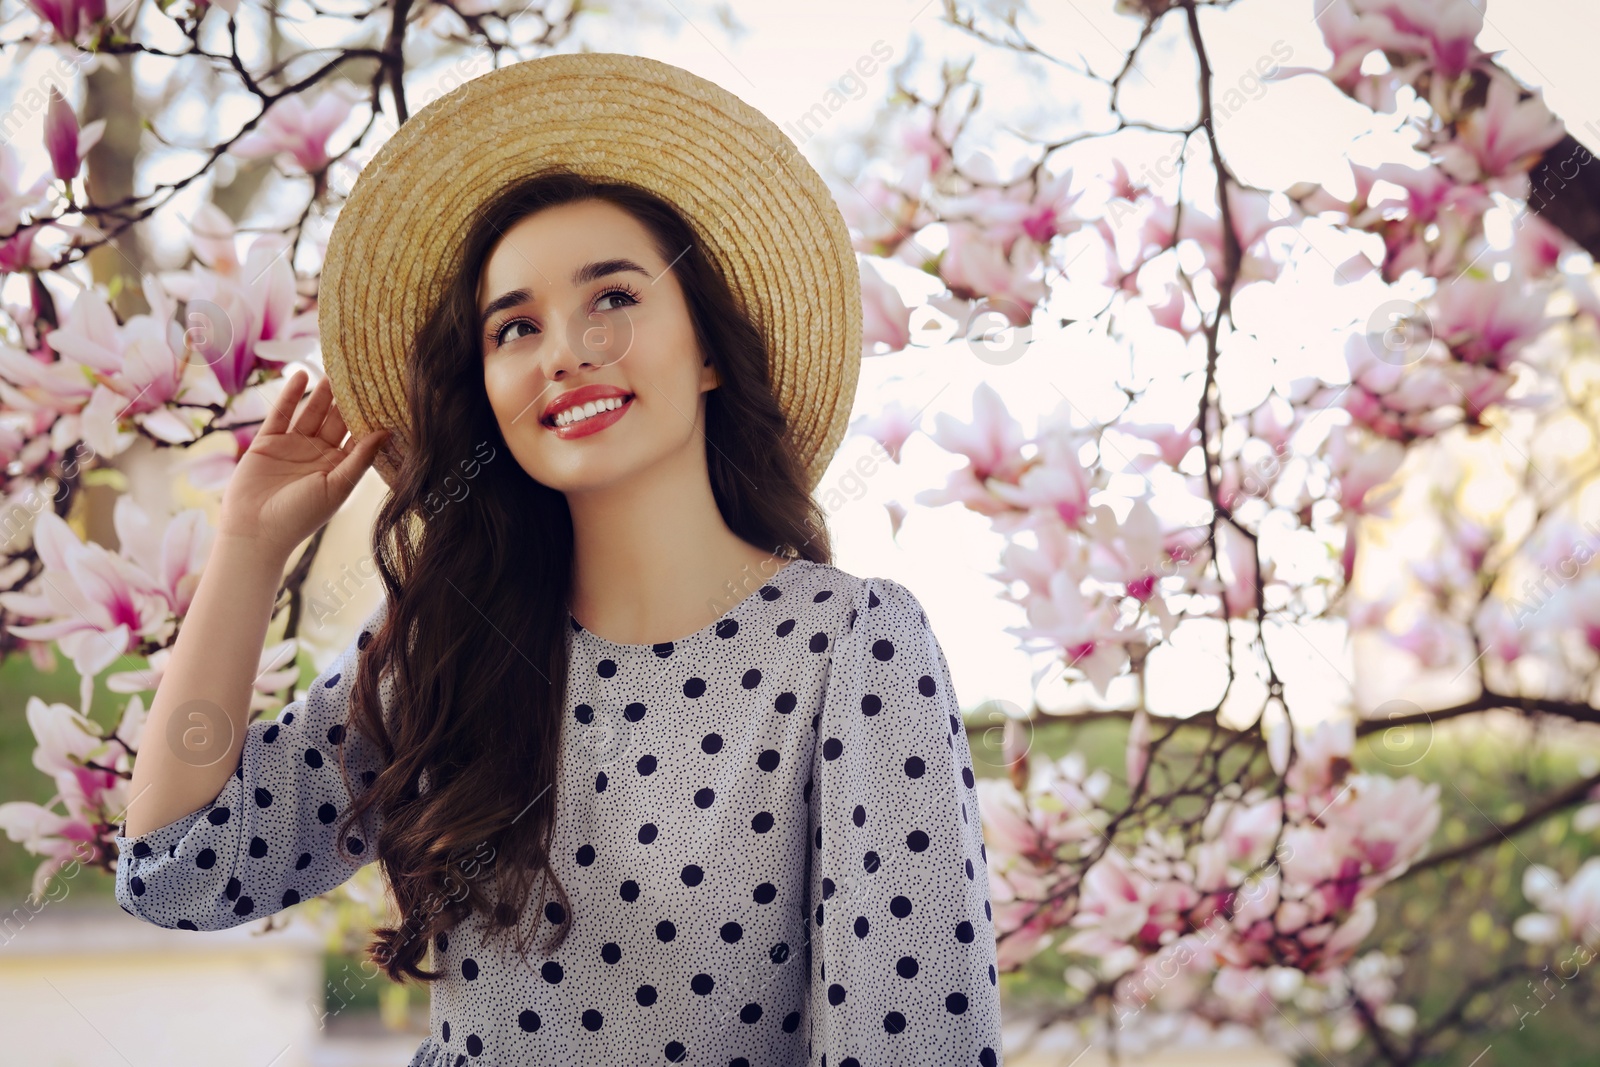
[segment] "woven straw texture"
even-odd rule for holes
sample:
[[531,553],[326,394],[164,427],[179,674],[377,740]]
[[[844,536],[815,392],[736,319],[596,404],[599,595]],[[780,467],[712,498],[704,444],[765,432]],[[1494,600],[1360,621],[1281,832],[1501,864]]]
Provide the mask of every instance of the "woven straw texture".
[[401,126],[362,171],[332,229],[319,288],[319,330],[324,362],[339,409],[355,438],[384,426],[393,434],[373,465],[391,485],[399,456],[411,445],[402,371],[416,331],[441,294],[444,273],[474,211],[508,181],[553,166],[641,186],[664,197],[682,212],[768,342],[772,380],[814,490],[844,435],[857,384],[863,336],[858,268],[846,224],[824,182],[775,123],[726,90],[675,66],[643,57],[613,53],[549,55],[494,70],[434,101]]

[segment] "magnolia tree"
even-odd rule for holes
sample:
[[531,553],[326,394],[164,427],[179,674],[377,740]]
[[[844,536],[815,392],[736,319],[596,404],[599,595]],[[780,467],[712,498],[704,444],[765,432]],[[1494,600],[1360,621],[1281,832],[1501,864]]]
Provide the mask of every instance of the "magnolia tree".
[[[1328,0],[1279,8],[1315,28],[1332,59],[1301,67],[1278,41],[1244,77],[1216,73],[1211,56],[1233,17],[1222,3],[1123,0],[1126,50],[1111,68],[1053,54],[1020,31],[1022,9],[943,12],[953,37],[1073,86],[1051,113],[1062,137],[1023,140],[1018,164],[995,163],[1004,117],[985,113],[969,65],[944,67],[936,90],[913,86],[905,63],[857,174],[833,176],[861,256],[868,357],[956,337],[993,368],[1093,351],[1123,366],[1120,412],[1093,420],[1070,398],[1029,435],[988,383],[975,389],[970,423],[939,415],[929,438],[965,463],[917,504],[959,504],[986,518],[1006,544],[995,573],[1026,620],[1011,631],[1050,658],[1083,707],[1013,709],[973,747],[1003,771],[978,779],[1003,969],[1055,969],[1049,1018],[1084,1046],[1124,1048],[1241,1030],[1296,1052],[1408,1065],[1462,1048],[1475,1032],[1526,1027],[1547,1002],[1595,999],[1587,964],[1600,949],[1600,859],[1582,859],[1600,824],[1600,765],[1576,758],[1539,777],[1512,759],[1557,736],[1591,746],[1600,651],[1600,502],[1595,489],[1596,329],[1592,160],[1545,105],[1477,46],[1484,9],[1468,0]],[[81,678],[80,708],[29,701],[37,767],[57,782],[50,804],[0,804],[0,826],[38,855],[37,897],[70,862],[110,869],[144,714],[212,541],[203,510],[160,516],[125,494],[114,505],[115,551],[81,537],[69,520],[83,488],[133,446],[196,452],[181,461],[192,486],[219,495],[286,364],[315,352],[316,278],[331,215],[357,170],[427,92],[560,44],[574,19],[466,3],[380,6],[357,21],[385,20],[384,47],[311,48],[308,25],[232,4],[122,9],[34,0],[38,24],[7,50],[49,49],[57,71],[16,106],[42,116],[51,171],[30,184],[9,145],[0,164],[0,265],[8,274],[0,371],[7,526],[0,589],[5,644],[49,668],[59,648]],[[169,152],[150,191],[97,204],[83,164],[107,130],[66,105],[77,76],[135,60],[188,65],[253,108],[220,144]],[[1252,186],[1229,163],[1229,125],[1272,82],[1308,81],[1406,138],[1390,160],[1350,167],[1346,185]],[[255,160],[282,231],[244,239],[212,195],[192,210],[186,263],[104,289],[82,276],[86,257],[159,220],[187,187],[213,188]],[[1292,708],[1284,651],[1328,621],[1401,657],[1432,683],[1405,692],[1353,676],[1315,727]],[[1498,731],[1491,773],[1519,783],[1510,812],[1465,790],[1437,765],[1445,731],[1464,723]],[[293,692],[295,635],[314,538],[283,584],[291,626],[262,657],[253,708],[268,711]],[[1128,103],[1152,51],[1193,70],[1188,117],[1169,123]],[[1181,708],[1150,695],[1181,649],[1216,645],[1217,685],[1189,685]],[[1103,721],[1117,728],[1122,759],[1043,754],[1050,731]],[[370,866],[330,897],[347,927],[364,931],[383,904]],[[855,424],[898,461],[921,413],[892,403]],[[145,665],[104,679],[131,699],[109,733],[87,716],[95,678],[129,654]],[[1454,932],[1428,918],[1474,893],[1473,950],[1438,966]],[[890,280],[909,265],[940,289],[914,312]],[[1308,326],[1292,348],[1268,321],[1287,307]],[[1309,307],[1323,298],[1349,320],[1320,325]],[[360,92],[340,72],[372,70]]]
[[[899,86],[907,102],[846,206],[863,252],[911,264],[944,282],[943,323],[908,307],[880,274],[865,270],[870,343],[905,349],[921,327],[964,334],[995,364],[1019,358],[1017,341],[1060,307],[1082,309],[1034,360],[1065,360],[1077,347],[1127,364],[1121,410],[1095,421],[1069,399],[1029,437],[990,387],[977,387],[970,423],[939,415],[933,441],[967,462],[919,504],[959,504],[987,518],[1006,543],[995,574],[1027,617],[1013,632],[1056,654],[1088,696],[1075,718],[1127,720],[1125,766],[1093,768],[1079,752],[1044,760],[1032,754],[1045,711],[1009,715],[995,733],[1006,775],[979,779],[1002,963],[1014,970],[1050,951],[1067,964],[1058,1018],[1074,1021],[1082,1043],[1129,1047],[1217,1028],[1249,1027],[1287,1049],[1398,1064],[1481,1050],[1471,1033],[1525,1027],[1560,990],[1592,1012],[1596,986],[1583,968],[1600,948],[1600,859],[1589,857],[1600,818],[1600,765],[1593,756],[1600,646],[1600,500],[1596,456],[1596,319],[1593,159],[1552,113],[1475,44],[1485,22],[1481,0],[1321,0],[1310,13],[1332,61],[1291,68],[1281,39],[1238,81],[1217,77],[1207,47],[1226,26],[1218,3],[1119,2],[1130,46],[1109,70],[1038,47],[1009,19],[949,16],[983,46],[1041,65],[1103,108],[1002,170],[968,131],[985,126],[966,71],[946,73],[938,94]],[[1270,81],[1310,78],[1410,139],[1403,157],[1351,170],[1343,186],[1252,187],[1229,164],[1229,120]],[[1574,776],[1533,782],[1502,823],[1462,789],[1425,780],[1436,723],[1504,712],[1526,749],[1531,727],[1590,745]],[[1350,679],[1341,715],[1302,729],[1277,662],[1306,627],[1333,618],[1400,655],[1430,684],[1391,692]],[[1380,912],[1407,899],[1393,884],[1431,871],[1440,897],[1475,886],[1476,862],[1522,868],[1521,895],[1471,921],[1501,928],[1442,970],[1435,949],[1462,937],[1445,926],[1378,938]],[[1155,43],[1196,77],[1187,121],[1162,125],[1124,103]],[[1188,630],[1218,634],[1219,679],[1188,686],[1189,707],[1153,708],[1144,682],[1175,665]],[[1316,359],[1310,277],[1322,274],[1321,298],[1355,310],[1344,328],[1327,332],[1338,365]],[[1176,359],[1186,417],[1152,417],[1163,381],[1137,367],[1152,351]],[[895,456],[917,421],[894,405],[860,424]],[[1285,306],[1305,325],[1296,347],[1262,357],[1261,346]],[[1435,833],[1447,809],[1466,809],[1469,832],[1441,848]],[[1557,867],[1528,859],[1542,843],[1578,836]],[[1153,138],[1161,142],[1154,165],[1130,162]],[[1400,528],[1405,541],[1380,549],[1383,531]]]

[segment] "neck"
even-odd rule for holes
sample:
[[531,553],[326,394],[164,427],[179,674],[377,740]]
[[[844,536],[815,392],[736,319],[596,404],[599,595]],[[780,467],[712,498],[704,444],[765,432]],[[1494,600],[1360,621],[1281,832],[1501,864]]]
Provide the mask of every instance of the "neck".
[[569,610],[581,625],[604,638],[622,644],[656,644],[685,637],[711,624],[757,589],[786,562],[769,551],[742,541],[725,523],[712,494],[702,449],[687,449],[698,462],[659,464],[619,484],[567,494],[575,541],[573,589]]

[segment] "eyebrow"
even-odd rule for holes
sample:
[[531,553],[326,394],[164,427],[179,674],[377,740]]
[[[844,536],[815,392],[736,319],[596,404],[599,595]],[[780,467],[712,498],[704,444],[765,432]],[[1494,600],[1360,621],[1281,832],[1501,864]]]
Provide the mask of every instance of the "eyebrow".
[[[585,284],[598,278],[618,273],[630,272],[642,274],[654,281],[656,276],[634,261],[621,257],[589,262],[582,265],[573,272],[570,280],[573,287]],[[534,298],[533,292],[525,287],[505,293],[491,301],[481,313],[480,327],[484,326],[491,317],[498,312],[524,303]]]

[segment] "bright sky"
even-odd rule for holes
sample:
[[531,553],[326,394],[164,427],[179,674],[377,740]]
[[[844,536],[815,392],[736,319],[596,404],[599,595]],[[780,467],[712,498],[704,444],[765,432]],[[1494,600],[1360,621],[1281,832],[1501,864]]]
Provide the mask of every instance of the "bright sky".
[[[985,112],[1046,137],[1095,120],[1092,106],[1076,117],[1050,81],[1030,87],[1003,72],[1017,61],[940,24],[941,0],[818,0],[802,5],[742,2],[731,6],[747,33],[733,34],[703,6],[622,3],[584,37],[593,47],[644,54],[671,62],[725,86],[783,125],[805,113],[862,58],[888,47],[897,64],[919,37],[925,54],[980,55],[974,75],[986,84]],[[1034,697],[1030,676],[1045,660],[1028,658],[1002,628],[1023,623],[1021,610],[996,598],[1001,587],[987,577],[1003,544],[984,520],[956,507],[929,509],[911,503],[916,491],[939,484],[960,463],[919,433],[906,444],[903,465],[878,470],[831,518],[840,566],[853,573],[898,579],[921,599],[949,660],[958,695],[968,708],[992,698],[1027,707]],[[1325,67],[1328,58],[1312,19],[1312,0],[1241,0],[1226,12],[1208,12],[1208,43],[1219,87],[1241,86],[1248,100],[1221,125],[1224,149],[1242,179],[1272,189],[1299,180],[1322,180],[1343,191],[1345,146],[1364,126],[1360,110],[1314,78],[1303,78],[1257,87],[1240,79],[1259,58],[1289,51],[1288,66]],[[856,414],[872,412],[894,397],[923,410],[927,430],[941,412],[966,420],[975,384],[988,380],[1027,428],[1057,407],[1100,422],[1114,414],[1109,374],[1126,368],[1125,356],[1087,343],[1080,332],[1037,330],[1026,356],[1000,367],[974,358],[962,345],[917,349],[863,362]],[[1592,49],[1600,17],[1590,0],[1494,0],[1480,46],[1504,51],[1501,62],[1544,96],[1578,138],[1600,151],[1600,80],[1593,77]],[[1272,383],[1271,359],[1283,351],[1298,352],[1296,375],[1342,365],[1335,330],[1351,321],[1371,292],[1354,285],[1336,298],[1324,275],[1355,249],[1331,242],[1311,255],[1288,300],[1239,309],[1263,335],[1255,369],[1223,383],[1226,404],[1247,410]],[[1022,25],[1038,46],[1104,70],[1113,69],[1137,25],[1113,13],[1110,0],[1054,0],[1032,6],[1053,11],[1048,27],[1025,15]],[[1314,720],[1331,710],[1352,675],[1341,629],[1277,637],[1273,654],[1290,685],[1289,702]],[[1127,84],[1125,103],[1158,122],[1185,123],[1194,80],[1181,50],[1157,39]],[[1216,656],[1188,641],[1151,671],[1149,700],[1159,710],[1185,712],[1220,690],[1223,674]],[[891,83],[880,63],[865,85],[801,151],[829,177],[857,166],[849,141],[870,124]],[[869,445],[860,437],[847,440],[819,491],[854,488],[840,481]],[[925,277],[894,263],[885,271],[912,304],[929,292]],[[0,71],[0,97],[38,82],[41,53],[21,71]],[[18,138],[28,178],[48,165],[36,134]],[[1141,354],[1146,374],[1188,366],[1171,350]],[[897,542],[891,539],[885,502],[899,499],[911,511]],[[1394,155],[1394,139],[1373,138],[1358,151],[1364,164]],[[1187,419],[1194,401],[1169,389],[1157,410]],[[1236,687],[1244,706],[1257,707],[1261,692],[1247,684]],[[1038,694],[1046,705],[1066,700],[1058,687]],[[933,93],[925,58],[918,88]]]

